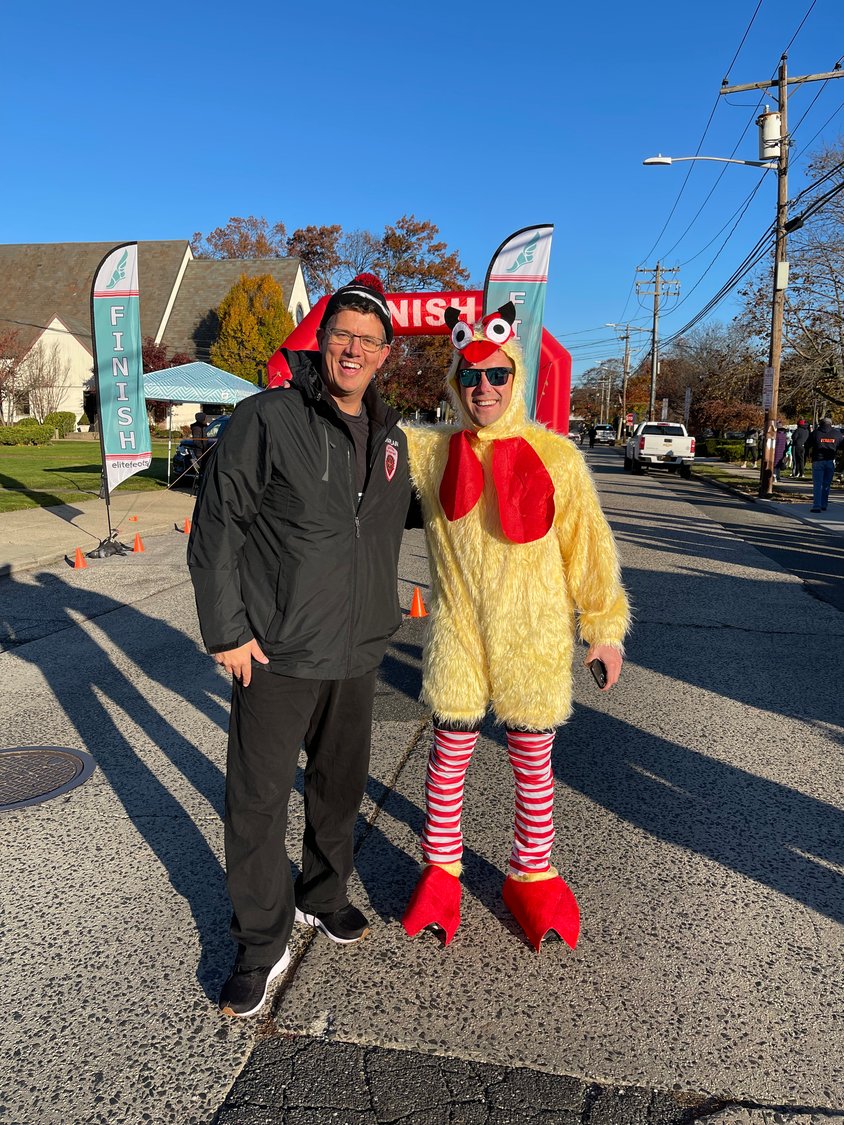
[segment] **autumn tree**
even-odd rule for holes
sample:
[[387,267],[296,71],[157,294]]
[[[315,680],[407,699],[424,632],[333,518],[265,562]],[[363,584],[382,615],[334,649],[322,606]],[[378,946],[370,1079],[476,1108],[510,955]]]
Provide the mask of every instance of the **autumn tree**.
[[620,412],[623,375],[621,360],[613,358],[603,361],[584,372],[572,389],[570,409],[572,414],[596,420],[611,421]]
[[251,277],[244,273],[222,301],[217,311],[219,327],[216,343],[211,347],[211,359],[214,364],[257,385],[261,385],[268,360],[294,328],[293,320],[288,311],[281,287],[270,274]]
[[300,257],[312,297],[333,291],[360,272],[372,272],[379,276],[387,292],[464,289],[469,277],[456,251],[450,251],[446,243],[438,238],[439,230],[435,224],[405,215],[379,233],[362,230],[343,232],[340,226],[311,226],[295,231],[287,243],[288,254]]
[[18,332],[14,329],[0,330],[0,424],[7,424],[14,418],[14,402],[19,369],[24,358],[25,352]]
[[337,275],[343,263],[340,247],[342,229],[339,225],[321,226],[311,226],[297,229],[287,241],[287,251],[290,256],[298,257],[301,261],[307,287],[312,299],[331,292],[337,287]]
[[194,357],[185,352],[176,352],[169,356],[166,346],[160,343],[156,343],[153,338],[148,336],[142,340],[142,369],[144,373],[161,370],[194,362]]
[[469,280],[469,274],[461,264],[458,251],[449,251],[446,242],[437,239],[439,228],[431,222],[417,220],[414,215],[404,215],[393,225],[388,225],[380,239],[373,272],[378,273],[387,291],[441,290],[462,289]]
[[445,386],[447,375],[453,354],[450,338],[443,336],[432,337],[412,336],[397,338],[394,342],[388,362],[377,374],[377,384],[382,397],[392,406],[405,415],[416,410],[435,411],[441,401],[448,401],[448,393]]
[[342,265],[347,274],[347,278],[351,278],[362,272],[378,272],[380,241],[377,235],[369,231],[357,229],[346,233],[342,237],[341,248]]
[[204,259],[241,259],[248,260],[286,257],[288,253],[285,227],[282,221],[270,226],[266,218],[249,216],[245,218],[233,217],[223,226],[216,228],[205,237],[200,231],[195,233],[190,243],[194,257]]
[[42,423],[47,415],[58,410],[65,396],[68,386],[71,365],[63,355],[58,340],[49,344],[42,338],[27,354],[18,367],[15,390],[16,395],[25,395],[28,400],[31,413]]

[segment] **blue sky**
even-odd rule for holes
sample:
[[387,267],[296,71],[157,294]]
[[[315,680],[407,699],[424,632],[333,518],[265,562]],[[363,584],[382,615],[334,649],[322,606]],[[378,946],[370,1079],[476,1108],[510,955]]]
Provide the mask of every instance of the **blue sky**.
[[[575,355],[575,373],[621,349],[606,321],[650,322],[632,287],[636,266],[680,265],[681,303],[662,318],[663,333],[682,328],[724,282],[774,218],[776,175],[745,167],[700,163],[648,169],[640,161],[651,154],[757,157],[756,117],[761,94],[717,95],[725,74],[733,85],[772,77],[787,45],[790,75],[830,71],[844,51],[842,0],[763,0],[741,47],[759,0],[711,0],[705,7],[664,0],[635,5],[621,2],[488,4],[278,4],[256,0],[243,8],[210,0],[203,6],[154,0],[131,9],[94,0],[72,9],[49,0],[39,5],[14,4],[4,15],[5,60],[0,77],[0,126],[4,165],[0,181],[0,243],[189,238],[223,224],[231,215],[262,215],[289,228],[332,223],[379,231],[406,212],[433,221],[479,282],[496,247],[509,232],[536,222],[555,223],[545,323]],[[844,79],[797,87],[788,105],[794,132],[789,196],[807,184],[803,171],[807,152],[844,135]],[[712,315],[725,320],[736,310],[728,298]],[[756,185],[760,185],[734,232],[729,231]],[[698,219],[694,214],[721,176]]]

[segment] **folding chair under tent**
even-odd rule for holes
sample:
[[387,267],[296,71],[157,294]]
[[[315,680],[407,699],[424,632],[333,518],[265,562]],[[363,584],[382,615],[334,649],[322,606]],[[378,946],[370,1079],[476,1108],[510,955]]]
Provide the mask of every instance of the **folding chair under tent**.
[[168,402],[168,438],[167,483],[169,488],[172,456],[172,409],[174,404],[190,403],[194,402],[205,405],[233,406],[245,398],[258,392],[260,388],[250,382],[207,363],[199,361],[143,374],[146,399]]

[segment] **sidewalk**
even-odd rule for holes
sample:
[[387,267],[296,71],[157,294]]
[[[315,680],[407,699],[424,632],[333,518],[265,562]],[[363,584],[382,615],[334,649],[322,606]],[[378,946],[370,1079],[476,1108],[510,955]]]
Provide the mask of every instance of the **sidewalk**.
[[[775,486],[777,499],[762,499],[753,492],[748,492],[713,479],[699,471],[694,474],[694,479],[717,489],[725,490],[744,499],[750,505],[762,505],[770,512],[803,522],[807,525],[838,534],[844,534],[844,490],[836,480],[831,491],[829,506],[826,512],[812,514],[812,487],[811,466],[807,466],[805,478],[793,481],[790,476],[784,476]],[[737,485],[759,485],[759,467],[743,469],[737,464],[724,462],[717,458],[699,457],[695,459],[695,467],[711,466],[732,477]],[[653,475],[669,480],[675,479],[667,474],[656,471]]]
[[[108,519],[105,501],[97,499],[75,504],[0,513],[0,577],[57,562],[67,556],[72,562],[77,546],[86,554],[97,547],[100,541],[108,537]],[[185,518],[192,517],[195,499],[187,489],[166,491],[118,492],[112,497],[111,510],[112,527],[119,529],[118,539],[131,549],[137,532],[143,539],[183,527]]]

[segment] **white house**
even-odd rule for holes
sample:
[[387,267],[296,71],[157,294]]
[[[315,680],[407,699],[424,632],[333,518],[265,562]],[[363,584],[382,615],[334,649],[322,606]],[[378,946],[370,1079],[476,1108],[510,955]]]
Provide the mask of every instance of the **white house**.
[[[51,409],[72,411],[77,417],[95,412],[90,307],[92,281],[99,263],[118,242],[0,245],[0,342],[11,329],[26,356],[23,366],[46,371],[44,379],[53,383],[47,398]],[[143,241],[139,243],[139,281],[142,336],[163,345],[171,355],[179,352],[208,363],[217,328],[216,309],[243,272],[251,277],[269,273],[281,286],[294,323],[299,323],[311,309],[299,259],[223,260],[195,259],[187,241]],[[40,414],[39,403],[20,396],[12,412],[7,390],[4,412],[6,422],[30,413]],[[191,421],[202,403],[189,403],[173,411],[176,424]]]

